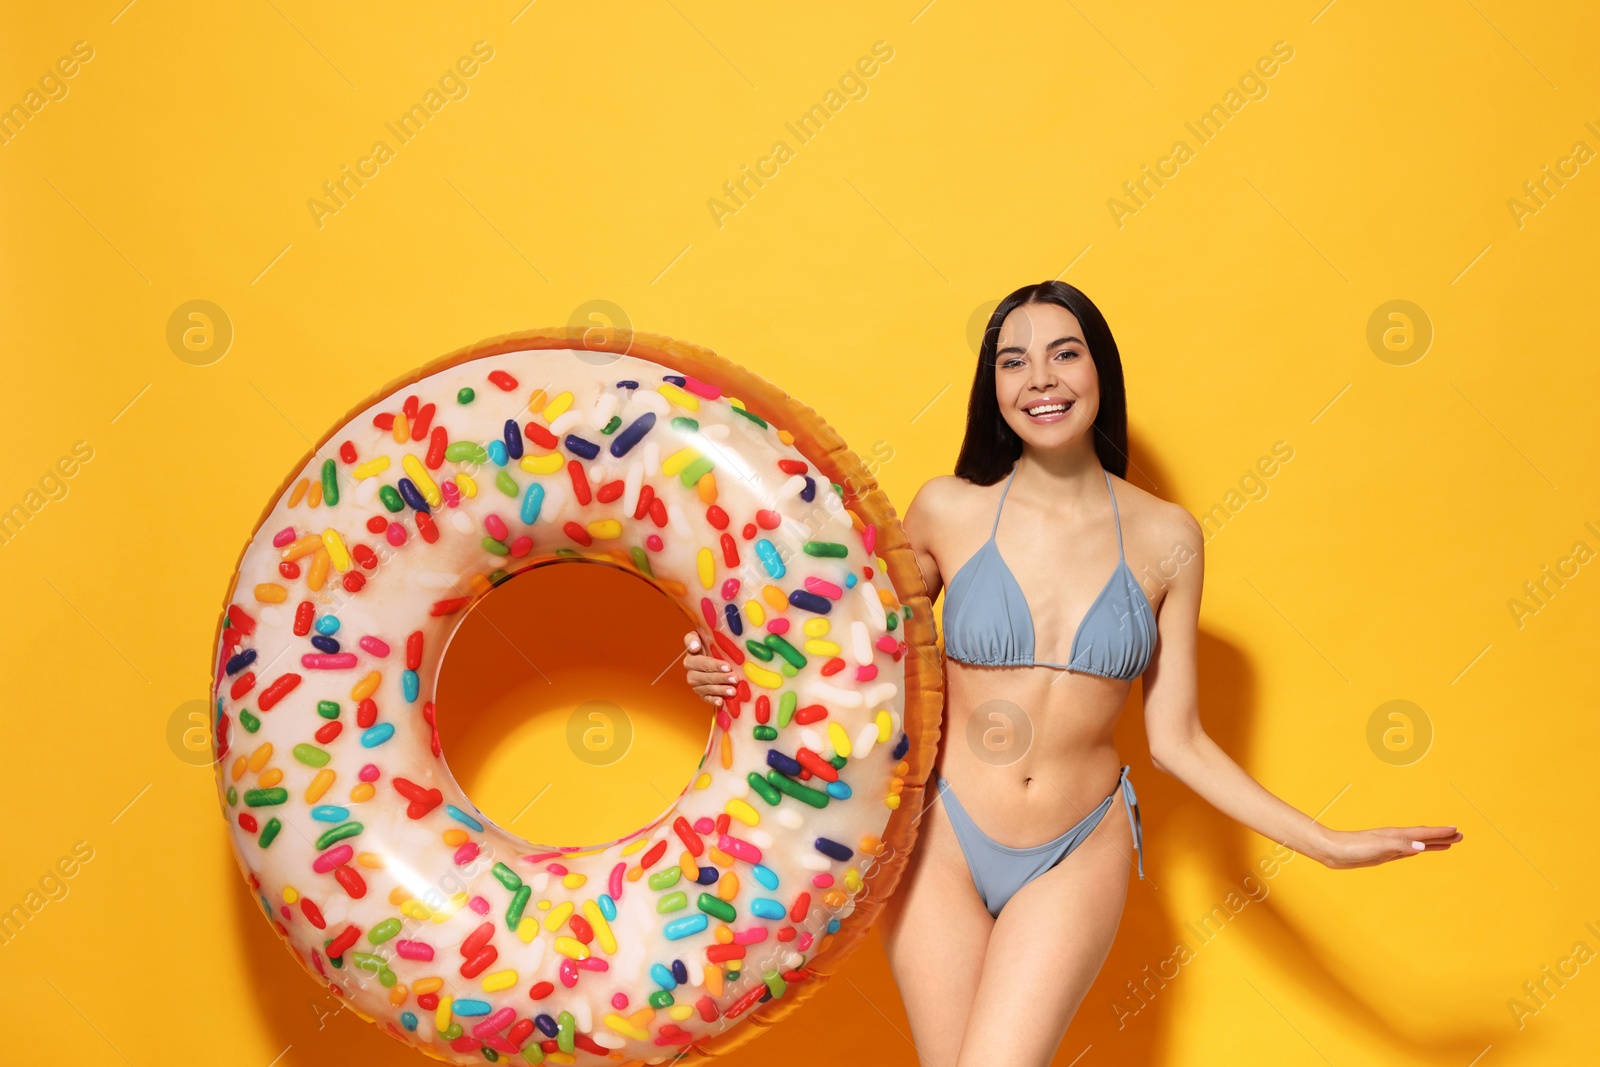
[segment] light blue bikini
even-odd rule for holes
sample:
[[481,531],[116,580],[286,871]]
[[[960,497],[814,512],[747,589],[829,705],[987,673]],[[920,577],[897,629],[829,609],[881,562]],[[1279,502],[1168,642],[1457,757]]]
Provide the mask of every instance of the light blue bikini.
[[[1067,664],[1036,661],[1032,615],[1020,585],[999,552],[995,536],[1006,493],[1016,472],[1014,468],[1002,492],[989,539],[948,581],[943,610],[946,656],[959,662],[987,666],[1045,666],[1122,680],[1138,677],[1146,669],[1156,644],[1157,628],[1153,612],[1124,556],[1119,514],[1109,472],[1105,478],[1112,499],[1120,561],[1074,633]],[[1136,796],[1124,764],[1114,791],[1081,821],[1051,841],[1022,849],[1003,845],[979,829],[964,810],[947,780],[940,774],[936,781],[976,886],[989,912],[994,917],[1017,890],[1067,857],[1100,822],[1121,788],[1132,829],[1140,879],[1144,878],[1142,862],[1142,831]]]
[[[1032,616],[1023,592],[999,551],[995,534],[1006,494],[1015,475],[1014,469],[1002,492],[989,539],[948,581],[943,611],[946,655],[964,663],[994,666],[1046,666],[1125,680],[1141,675],[1152,655],[1157,633],[1156,622],[1148,602],[1125,559],[1115,494],[1112,498],[1120,558],[1114,572],[1088,610],[1071,643],[1068,664],[1034,661],[1035,639]],[[1111,474],[1105,472],[1109,492]]]
[[[937,779],[942,798],[981,899],[992,917],[997,917],[1008,900],[1024,886],[1059,863],[1086,839],[1102,819],[1114,801],[1115,789],[1079,822],[1059,836],[1040,845],[1022,848],[1006,846],[990,837],[975,824],[960,803],[948,782],[941,774]],[[1136,795],[1127,774],[1130,767],[1123,765],[1118,781],[1129,815],[1138,861],[1139,878],[1144,879],[1142,863],[1142,833]]]

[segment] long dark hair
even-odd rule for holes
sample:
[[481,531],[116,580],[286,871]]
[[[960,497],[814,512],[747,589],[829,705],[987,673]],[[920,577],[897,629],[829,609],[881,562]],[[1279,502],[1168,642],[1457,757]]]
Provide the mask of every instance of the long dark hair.
[[1022,287],[1005,296],[989,318],[980,346],[975,376],[969,398],[966,430],[954,471],[955,475],[975,484],[991,485],[1009,472],[1023,452],[1023,442],[1001,416],[996,398],[995,367],[999,332],[1004,319],[1019,306],[1032,303],[1053,303],[1066,309],[1078,319],[1099,377],[1099,409],[1093,426],[1095,450],[1103,468],[1122,478],[1128,466],[1126,396],[1120,354],[1110,329],[1099,309],[1081,290],[1064,282],[1052,280]]

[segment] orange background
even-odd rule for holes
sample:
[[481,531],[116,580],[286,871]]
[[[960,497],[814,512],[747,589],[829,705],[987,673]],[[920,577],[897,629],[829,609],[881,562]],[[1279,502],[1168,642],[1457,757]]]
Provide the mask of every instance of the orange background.
[[[1368,870],[1332,873],[1299,856],[1263,875],[1272,847],[1150,768],[1134,693],[1120,738],[1144,811],[1150,881],[1134,883],[1115,949],[1062,1045],[1057,1064],[1572,1064],[1593,1062],[1600,992],[1589,958],[1600,951],[1600,869],[1587,843],[1596,797],[1596,691],[1583,674],[1596,638],[1600,520],[1591,285],[1600,201],[1596,16],[1580,4],[1234,5],[826,5],[788,13],[714,3],[393,5],[362,10],[288,0],[224,6],[13,5],[0,46],[0,107],[23,107],[0,141],[7,391],[0,507],[27,515],[0,543],[6,744],[0,756],[0,909],[42,901],[0,950],[1,1059],[305,1065],[423,1062],[335,1004],[295,966],[251,903],[228,851],[208,771],[183,760],[181,708],[204,695],[219,598],[265,496],[332,423],[376,386],[440,354],[506,331],[574,322],[625,324],[710,346],[814,406],[864,458],[901,509],[924,480],[953,466],[982,313],[1014,286],[1059,276],[1090,293],[1116,330],[1129,381],[1133,481],[1210,521],[1200,669],[1206,729],[1270,790],[1337,827],[1456,822],[1468,838],[1449,854]],[[905,1018],[875,934],[803,1011],[726,1059],[729,1063],[914,1062]],[[491,745],[508,712],[492,707],[445,728],[491,809],[548,771],[551,832],[603,837],[656,815],[654,793],[530,758],[538,715]],[[637,771],[674,796],[703,743],[694,707],[662,699]],[[402,144],[387,129],[482,40],[494,54],[444,88],[424,128]],[[169,339],[174,312],[197,299],[219,308],[230,342]],[[394,151],[331,214],[307,205],[387,137]],[[1141,1005],[1128,990],[1182,941],[1192,957]],[[789,127],[817,104],[828,119],[802,142]],[[1535,1000],[1524,989],[1561,965],[1569,977]],[[1216,105],[1225,117],[1203,141],[1189,128]],[[496,698],[525,708],[513,677]]]

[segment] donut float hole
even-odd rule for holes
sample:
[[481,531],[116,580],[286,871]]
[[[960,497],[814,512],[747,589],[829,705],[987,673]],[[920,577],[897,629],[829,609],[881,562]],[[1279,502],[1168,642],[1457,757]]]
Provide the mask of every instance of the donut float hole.
[[683,682],[682,636],[695,622],[669,597],[635,574],[600,562],[563,560],[526,570],[495,586],[466,614],[447,647],[440,670],[436,717],[443,757],[460,786],[484,814],[509,831],[550,847],[579,847],[621,838],[660,816],[692,782],[711,737],[713,711]]

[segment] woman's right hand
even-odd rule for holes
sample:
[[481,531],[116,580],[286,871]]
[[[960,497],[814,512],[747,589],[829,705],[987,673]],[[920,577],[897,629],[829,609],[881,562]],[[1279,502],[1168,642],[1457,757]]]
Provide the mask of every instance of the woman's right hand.
[[702,653],[701,643],[698,633],[691,631],[684,638],[687,651],[683,661],[689,685],[704,699],[719,706],[723,704],[723,696],[734,696],[735,690],[731,664]]

